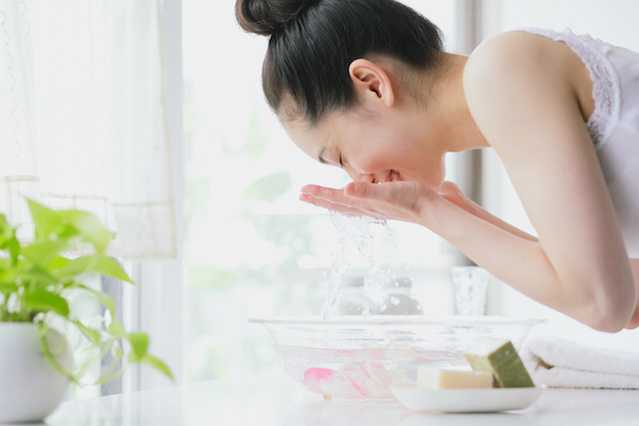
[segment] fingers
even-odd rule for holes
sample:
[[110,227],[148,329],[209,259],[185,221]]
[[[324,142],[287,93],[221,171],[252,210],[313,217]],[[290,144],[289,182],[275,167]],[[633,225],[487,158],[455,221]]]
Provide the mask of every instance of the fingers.
[[352,204],[353,200],[348,197],[344,194],[344,190],[328,188],[315,185],[307,185],[302,188],[302,193],[311,195],[315,198],[320,198],[331,202],[340,204],[344,205],[348,205]]
[[307,185],[302,188],[302,194],[306,194],[311,196],[315,199],[319,199],[327,201],[334,204],[345,206],[354,207],[364,212],[368,215],[375,214],[382,216],[367,200],[359,199],[355,199],[346,195],[344,190],[323,187],[316,185]]
[[379,218],[392,219],[413,222],[421,222],[424,208],[441,197],[433,188],[423,186],[417,182],[402,181],[376,184],[364,182],[352,182],[343,190],[323,187],[316,185],[308,185],[302,188],[303,195],[311,197],[311,199],[303,199],[326,208],[331,208],[336,210]]
[[345,205],[342,205],[325,200],[320,199],[308,194],[300,194],[300,200],[316,206],[326,208],[326,209],[338,211],[345,214],[356,216],[363,216],[364,212],[356,208]]
[[369,216],[378,219],[384,219],[383,215],[376,212],[368,211],[352,206],[336,203],[323,199],[314,197],[308,194],[300,194],[300,200],[319,207],[334,211],[350,216]]
[[351,197],[383,202],[390,205],[397,206],[410,210],[414,210],[418,201],[418,194],[416,182],[397,182],[378,184],[374,184],[363,182],[352,182],[345,189],[346,196]]

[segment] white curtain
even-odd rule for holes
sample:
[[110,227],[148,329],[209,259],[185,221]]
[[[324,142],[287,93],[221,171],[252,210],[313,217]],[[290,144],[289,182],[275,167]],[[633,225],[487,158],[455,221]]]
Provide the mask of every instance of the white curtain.
[[17,222],[25,221],[23,195],[30,195],[54,207],[76,207],[94,211],[117,232],[112,254],[130,259],[141,258],[172,257],[176,251],[173,165],[174,142],[168,137],[160,14],[161,0],[0,0],[0,209]]

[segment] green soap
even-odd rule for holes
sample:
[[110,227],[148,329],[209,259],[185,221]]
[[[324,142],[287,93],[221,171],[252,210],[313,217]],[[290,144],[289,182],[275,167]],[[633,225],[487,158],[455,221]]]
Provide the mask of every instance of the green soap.
[[487,354],[468,353],[464,354],[466,359],[474,371],[481,371],[493,373],[495,384],[499,387],[505,388],[534,387],[534,383],[512,343],[509,340]]

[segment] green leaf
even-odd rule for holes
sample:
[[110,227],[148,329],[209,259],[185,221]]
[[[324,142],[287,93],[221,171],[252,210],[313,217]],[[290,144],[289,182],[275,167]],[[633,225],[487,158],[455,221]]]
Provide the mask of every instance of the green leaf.
[[17,292],[17,286],[16,284],[12,282],[8,282],[0,281],[0,293],[7,294],[13,293]]
[[108,256],[101,255],[93,256],[95,262],[91,266],[90,271],[114,278],[124,282],[133,283],[133,281],[123,268],[119,262],[113,258]]
[[57,238],[61,240],[67,241],[71,241],[75,238],[80,236],[80,231],[73,226],[65,222],[59,229],[56,234]]
[[50,266],[58,277],[65,278],[73,277],[85,273],[94,273],[107,276],[112,277],[121,281],[132,283],[132,280],[124,270],[118,261],[111,257],[103,255],[92,255],[79,257],[75,259],[64,261],[61,259],[55,259],[55,263]]
[[101,370],[105,371],[96,381],[93,385],[101,385],[110,382],[123,374],[125,364],[123,363],[121,364],[113,364],[110,366],[101,366]]
[[113,356],[117,359],[122,359],[123,355],[124,357],[124,352],[122,347],[120,346],[114,345],[112,348],[112,352]]
[[55,240],[68,241],[74,237],[79,236],[86,241],[93,245],[98,253],[103,253],[114,236],[101,222],[95,215],[87,211],[73,209],[65,210],[57,210],[51,209],[33,200],[27,199],[32,218],[36,228],[36,237],[37,241]]
[[22,300],[23,308],[35,311],[52,311],[61,316],[67,318],[69,314],[69,306],[67,300],[59,295],[43,289],[36,289],[27,292],[23,295]]
[[57,271],[58,270],[66,268],[68,266],[72,259],[59,255],[52,258],[47,265],[49,269],[53,272]]
[[49,346],[48,331],[48,327],[44,321],[37,321],[35,322],[40,342],[40,347],[44,357],[54,368],[57,371],[71,382],[75,384],[79,384],[79,378],[70,371],[65,368],[52,353]]
[[100,220],[93,214],[89,212],[80,210],[61,210],[59,212],[65,222],[71,225],[77,229],[81,237],[93,245],[97,252],[103,253],[113,238],[112,232],[102,224]]
[[98,346],[102,343],[101,332],[98,330],[87,326],[78,320],[70,320],[71,323],[76,326],[83,335],[94,345]]
[[111,318],[115,318],[116,313],[115,310],[115,303],[111,297],[104,293],[100,291],[80,283],[75,282],[66,288],[71,288],[79,289],[85,291],[89,293],[96,298],[96,300],[108,310],[111,316]]
[[11,261],[13,265],[16,265],[21,251],[21,247],[19,242],[14,233],[13,237],[6,241],[5,246],[9,252]]
[[84,256],[73,259],[66,259],[66,262],[60,259],[56,259],[50,266],[54,274],[62,279],[69,278],[91,272],[89,269],[94,262],[92,258],[94,256]]
[[4,214],[0,214],[0,249],[8,251],[10,256],[11,261],[13,265],[17,264],[18,257],[20,253],[20,244],[16,236],[16,232],[15,228],[11,227],[8,222]]
[[0,213],[0,244],[1,244],[12,235],[12,228],[9,224],[5,214]]
[[169,366],[162,360],[150,354],[146,354],[146,355],[142,360],[142,362],[151,366],[162,373],[168,378],[173,381],[175,380],[173,373]]
[[49,208],[31,199],[27,199],[28,206],[35,226],[36,240],[48,240],[53,238],[64,223],[64,220],[61,214],[57,211]]
[[126,331],[121,323],[116,319],[112,319],[112,320],[107,329],[108,333],[115,337],[124,338],[128,335],[127,334]]
[[131,346],[131,351],[130,355],[129,360],[133,362],[138,362],[142,361],[147,354],[149,345],[149,338],[146,333],[138,332],[133,332],[128,334],[127,339]]
[[67,242],[51,240],[52,241],[38,241],[25,246],[22,251],[24,256],[33,263],[40,265],[47,265],[54,259],[58,257],[62,251],[64,251],[67,246]]
[[51,274],[47,269],[39,265],[32,265],[22,269],[18,272],[18,276],[24,281],[30,281],[39,286],[51,284],[59,284],[59,279]]
[[6,293],[13,292],[17,290],[16,280],[17,276],[17,270],[11,266],[10,259],[0,258],[0,292]]

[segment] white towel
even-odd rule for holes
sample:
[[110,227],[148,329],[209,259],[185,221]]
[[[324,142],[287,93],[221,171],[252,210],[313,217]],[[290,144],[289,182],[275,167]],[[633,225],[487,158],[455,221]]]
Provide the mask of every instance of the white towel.
[[639,353],[622,352],[592,347],[567,340],[553,337],[540,337],[529,338],[522,350],[522,359],[531,373],[536,384],[552,387],[569,388],[626,389],[639,389]]

